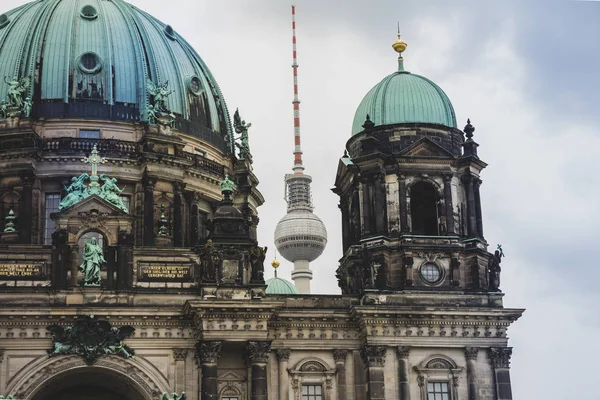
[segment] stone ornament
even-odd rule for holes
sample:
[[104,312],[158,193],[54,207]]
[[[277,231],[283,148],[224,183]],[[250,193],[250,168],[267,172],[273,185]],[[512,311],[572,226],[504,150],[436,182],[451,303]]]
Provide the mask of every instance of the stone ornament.
[[159,125],[165,127],[171,127],[175,120],[175,116],[173,112],[167,108],[166,103],[168,98],[175,90],[168,91],[168,81],[163,84],[157,85],[150,80],[147,80],[147,91],[150,98],[150,103],[147,107],[148,120],[151,125]]
[[387,350],[386,346],[376,346],[369,345],[361,347],[361,355],[365,364],[369,367],[383,367],[385,363],[385,359]]
[[15,222],[16,218],[12,206],[8,214],[5,218],[5,222],[4,233],[12,233],[16,232]]
[[340,349],[336,349],[333,353],[334,360],[336,363],[341,362],[341,363],[345,362],[346,358],[347,358],[348,350]]
[[249,341],[246,348],[246,352],[248,359],[251,363],[266,363],[268,360],[271,343],[270,341]]
[[465,350],[465,357],[467,361],[472,360],[477,360],[478,355],[479,351],[479,348],[475,347],[466,347]]
[[219,358],[222,347],[222,341],[206,341],[197,343],[196,348],[196,356],[198,360],[199,364],[217,363]]
[[186,396],[185,392],[183,392],[179,395],[173,391],[172,396],[170,398],[166,392],[164,392],[161,397],[160,400],[186,400]]
[[83,261],[79,268],[84,272],[84,286],[100,286],[101,282],[100,271],[101,273],[101,266],[106,263],[102,247],[97,243],[97,239],[93,237],[90,242],[86,242],[85,245],[83,255]]
[[410,346],[398,346],[397,349],[397,353],[399,358],[402,359],[406,359],[409,357],[411,348]]
[[280,361],[289,361],[291,350],[288,348],[284,348],[286,349],[277,349],[276,351],[277,359]]
[[107,321],[102,321],[97,319],[92,315],[76,322],[71,326],[65,328],[55,324],[47,327],[47,329],[52,335],[53,348],[47,351],[50,357],[61,355],[80,355],[88,365],[94,364],[98,357],[104,355],[115,355],[127,358],[134,358],[134,351],[129,347],[122,343],[124,339],[130,336],[134,333],[135,329],[130,326],[114,327]]
[[488,349],[488,356],[491,361],[494,368],[509,368],[510,364],[510,360],[512,353],[512,347],[504,347],[496,348],[492,347]]
[[173,356],[175,361],[184,361],[186,358],[188,353],[188,349],[184,348],[176,348],[174,349],[173,350]]

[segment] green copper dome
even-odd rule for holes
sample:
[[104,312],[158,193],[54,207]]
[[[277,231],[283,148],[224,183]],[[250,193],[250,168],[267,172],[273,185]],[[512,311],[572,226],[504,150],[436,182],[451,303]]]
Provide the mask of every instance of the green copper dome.
[[268,280],[266,282],[267,287],[266,292],[267,294],[288,295],[292,295],[299,294],[294,284],[284,279],[279,278],[275,276],[275,277]]
[[[227,108],[217,83],[204,62],[190,45],[173,28],[123,0],[44,0],[31,2],[7,12],[0,11],[0,77],[30,78],[31,84],[26,94],[32,100],[33,106],[31,114],[33,118],[72,118],[132,121],[147,121],[151,96],[149,87],[166,85],[167,96],[166,105],[176,118],[175,127],[185,132],[205,138],[214,134],[224,139],[232,135]],[[0,99],[6,99],[9,85],[0,81]]]
[[457,126],[453,107],[447,95],[433,82],[425,77],[401,70],[386,77],[368,92],[360,104],[355,114],[352,130],[352,136],[364,130],[363,125],[368,115],[375,126],[408,123],[419,123],[438,124],[453,128]]

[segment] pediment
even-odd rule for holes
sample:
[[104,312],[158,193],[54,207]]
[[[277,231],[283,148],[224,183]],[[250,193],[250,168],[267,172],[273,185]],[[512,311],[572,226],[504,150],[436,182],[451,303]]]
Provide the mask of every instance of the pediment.
[[218,377],[219,381],[244,381],[245,379],[244,377],[240,375],[233,371],[227,371],[225,372]]
[[402,151],[399,155],[407,157],[439,158],[454,158],[454,155],[450,152],[431,140],[431,138],[423,137]]
[[86,215],[94,211],[101,215],[108,216],[130,217],[130,215],[121,210],[117,207],[95,194],[82,200],[68,208],[56,214],[56,219],[65,217],[69,218],[74,217],[79,217],[83,214]]

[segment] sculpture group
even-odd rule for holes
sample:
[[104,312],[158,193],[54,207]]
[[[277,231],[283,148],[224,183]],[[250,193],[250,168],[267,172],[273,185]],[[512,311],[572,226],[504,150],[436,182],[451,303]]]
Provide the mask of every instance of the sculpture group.
[[[61,201],[59,205],[59,212],[77,203],[93,194],[93,190],[90,190],[86,182],[91,181],[91,177],[87,173],[83,173],[78,177],[73,177],[71,181],[71,185],[65,188],[67,195]],[[120,196],[123,190],[117,186],[117,179],[108,177],[104,174],[99,176],[99,180],[104,183],[100,188],[97,194],[102,198],[128,214],[128,210]]]
[[173,112],[169,110],[166,103],[169,95],[173,93],[173,90],[169,91],[168,88],[168,81],[163,84],[157,85],[149,79],[147,82],[147,89],[150,99],[149,104],[147,107],[148,122],[153,125],[172,126],[175,120],[175,116]]
[[19,78],[16,76],[10,78],[4,77],[4,82],[9,85],[7,96],[9,100],[0,102],[0,119],[12,118],[21,116],[22,115],[28,118],[31,112],[32,102],[31,97],[27,96],[31,85],[31,81],[30,77],[25,77]]
[[132,326],[113,327],[109,322],[96,319],[93,314],[82,320],[75,322],[72,326],[64,327],[57,325],[51,325],[47,329],[52,335],[52,349],[47,351],[50,357],[61,355],[80,355],[88,365],[93,364],[100,355],[116,355],[125,358],[130,358],[134,357],[134,351],[129,347],[123,343],[123,340],[133,334],[135,330]]

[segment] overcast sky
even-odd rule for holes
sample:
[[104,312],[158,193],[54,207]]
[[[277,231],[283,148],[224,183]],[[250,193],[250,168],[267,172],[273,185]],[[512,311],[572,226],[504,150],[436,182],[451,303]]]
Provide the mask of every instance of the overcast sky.
[[[315,212],[326,224],[330,239],[323,256],[312,264],[314,293],[338,293],[334,272],[341,254],[341,222],[337,196],[331,192],[338,160],[349,137],[354,113],[364,94],[383,78],[396,69],[396,55],[391,48],[398,20],[409,49],[404,53],[406,70],[431,78],[448,94],[455,108],[460,128],[471,117],[480,157],[490,165],[483,173],[482,197],[485,235],[493,249],[500,242],[505,250],[501,285],[507,307],[528,308],[524,316],[509,329],[510,343],[515,348],[512,360],[513,391],[515,399],[599,399],[597,361],[600,351],[600,313],[597,309],[599,269],[597,252],[600,226],[598,166],[593,162],[600,153],[600,94],[600,54],[600,3],[555,1],[340,1],[297,0],[297,14],[302,136],[306,172],[312,175]],[[272,253],[274,228],[285,212],[283,176],[292,168],[293,134],[290,4],[280,0],[224,1],[184,0],[134,0],[130,2],[169,24],[195,47],[218,81],[231,112],[238,106],[243,119],[251,122],[250,142],[255,168],[266,203],[260,209],[259,241]],[[21,0],[2,0],[1,7],[6,10],[26,2]],[[292,265],[283,261],[279,276],[289,278]]]

